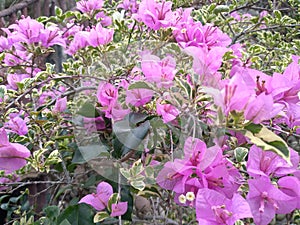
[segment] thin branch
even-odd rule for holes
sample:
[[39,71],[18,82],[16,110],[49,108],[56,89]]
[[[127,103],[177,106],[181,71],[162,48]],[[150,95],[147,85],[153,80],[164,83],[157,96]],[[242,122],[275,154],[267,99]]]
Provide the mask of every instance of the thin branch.
[[22,10],[23,8],[27,7],[32,4],[38,1],[36,0],[26,0],[22,2],[21,2],[10,7],[1,11],[0,12],[0,18],[3,17],[8,16],[18,11],[18,10]]
[[[61,94],[59,97],[63,98],[64,97],[74,94],[84,91],[89,90],[97,90],[97,87],[91,86],[86,86],[88,87],[83,87],[75,88],[75,89]],[[38,107],[38,110],[40,110],[48,107],[54,104],[57,100],[57,98],[52,99],[49,103],[48,103],[45,105],[41,105],[43,106]]]
[[260,2],[261,1],[256,1],[254,2],[253,2],[249,4],[247,2],[247,4],[236,8],[229,12],[229,14],[230,14],[237,11],[244,9],[246,9],[250,7],[255,5],[256,4]]
[[271,129],[271,130],[286,134],[287,135],[292,135],[292,136],[300,138],[300,135],[292,132],[287,131],[273,127],[269,126],[266,127],[270,129]]
[[286,28],[293,28],[300,27],[300,24],[295,24],[281,25],[277,25],[261,28],[251,30],[253,29],[251,28],[255,28],[258,24],[257,24],[253,25],[253,26],[249,28],[244,31],[243,31],[233,38],[232,44],[236,43],[237,40],[241,37],[247,34],[258,32],[260,31],[271,30]]
[[[227,23],[229,29],[233,36],[235,36],[235,33],[232,28],[230,23]],[[222,13],[220,14],[222,18],[223,19],[226,21],[226,18]]]
[[[158,220],[160,220],[167,221],[165,222],[169,225],[180,225],[177,222],[171,219],[161,216],[156,216],[157,221]],[[153,216],[146,216],[145,215],[144,220],[139,219],[135,217],[132,218],[132,222],[135,223],[139,222],[142,223],[148,223],[150,222],[146,220],[153,220]],[[108,221],[101,223],[106,225],[113,224],[117,224],[118,222],[118,220],[113,220],[115,221]]]

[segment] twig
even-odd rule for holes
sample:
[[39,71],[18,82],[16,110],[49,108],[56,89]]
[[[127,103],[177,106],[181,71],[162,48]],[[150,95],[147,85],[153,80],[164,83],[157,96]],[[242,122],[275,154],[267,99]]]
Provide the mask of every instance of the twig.
[[269,126],[265,126],[268,128],[272,130],[277,131],[281,133],[283,133],[287,135],[290,135],[300,138],[300,135],[295,133],[291,133],[291,132],[276,128]]
[[118,162],[122,162],[126,161],[132,157],[134,155],[135,151],[136,150],[131,150],[130,152],[125,155],[120,159],[119,158]]
[[230,14],[237,11],[248,8],[260,2],[261,1],[258,1],[254,2],[250,4],[246,3],[248,4],[238,7],[228,13]]
[[[30,181],[26,182],[18,182],[4,183],[0,183],[0,187],[3,186],[9,187],[10,186],[18,185],[17,187],[9,191],[8,193],[12,193],[17,190],[25,186],[29,185],[46,184],[54,185],[59,184],[68,184],[67,182],[59,181]],[[0,194],[4,194],[8,192],[2,191],[4,192],[0,192]],[[75,184],[74,182],[73,184]]]
[[[121,174],[119,170],[118,171],[118,192],[120,198],[121,192]],[[123,225],[122,224],[121,216],[118,216],[118,219],[119,225]]]
[[[83,87],[75,88],[75,89],[61,94],[59,97],[63,97],[62,98],[73,94],[87,90],[97,90],[97,87],[91,86],[86,86],[88,87]],[[57,100],[57,98],[56,98],[52,100],[47,104],[39,107],[37,108],[40,110],[44,108],[46,108],[54,104]]]
[[30,5],[36,2],[38,0],[26,0],[24,1],[19,3],[1,11],[0,12],[0,18],[3,17],[8,16],[16,12],[17,12],[17,11],[29,6]]
[[67,167],[64,161],[63,156],[60,152],[61,161],[62,159],[61,163],[65,176],[68,183],[69,185],[72,181],[72,180],[70,176],[69,171],[68,172]]
[[280,25],[276,25],[262,28],[251,30],[253,28],[257,26],[259,24],[255,24],[257,25],[254,25],[246,30],[241,32],[241,33],[234,37],[232,42],[233,44],[236,43],[237,40],[241,37],[247,34],[253,33],[266,30],[272,30],[286,28],[293,28],[300,27],[300,24],[294,24]]
[[174,159],[174,153],[173,155],[174,151],[174,146],[172,134],[172,130],[171,129],[169,130],[170,134],[170,145],[171,143],[170,150],[171,160],[173,163]]
[[[229,29],[233,36],[235,36],[236,35],[232,28],[230,23],[227,23]],[[224,19],[226,22],[226,17],[221,13],[220,14],[223,20]]]

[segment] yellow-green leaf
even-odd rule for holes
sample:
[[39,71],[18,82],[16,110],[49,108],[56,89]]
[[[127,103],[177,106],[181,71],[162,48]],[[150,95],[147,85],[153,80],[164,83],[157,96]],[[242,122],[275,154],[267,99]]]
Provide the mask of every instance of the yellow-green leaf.
[[119,197],[118,193],[113,193],[115,194],[112,194],[108,202],[108,203],[107,207],[110,212],[112,211],[112,207],[111,209],[112,204],[116,204],[118,201],[118,197]]
[[246,131],[245,136],[249,138],[251,142],[264,150],[273,151],[284,159],[290,164],[291,164],[290,158],[290,154],[287,143],[280,137],[273,132],[262,125],[250,124],[250,125],[245,127]]
[[102,221],[109,217],[109,214],[107,212],[103,211],[99,212],[94,216],[94,223],[97,223]]

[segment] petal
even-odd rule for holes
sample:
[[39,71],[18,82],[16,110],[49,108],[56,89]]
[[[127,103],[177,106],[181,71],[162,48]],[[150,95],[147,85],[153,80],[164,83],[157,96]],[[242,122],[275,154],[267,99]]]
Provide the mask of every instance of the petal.
[[252,218],[252,215],[250,207],[247,201],[240,195],[235,193],[232,199],[232,207],[231,205],[234,215],[233,213],[233,218],[230,219],[230,221],[234,222],[239,219],[248,218]]
[[210,221],[212,225],[213,223],[217,222],[215,213],[213,212],[212,207],[213,206],[219,206],[224,204],[226,200],[226,197],[217,191],[206,188],[202,188],[204,189],[199,189],[196,198],[196,214],[197,220],[202,219],[209,221]]
[[109,199],[113,193],[113,189],[111,185],[109,183],[105,182],[102,182],[98,184],[97,189],[97,195],[99,199],[101,199],[102,202],[106,205],[107,205]]
[[259,210],[260,206],[260,197],[256,197],[256,198],[249,199],[247,200],[250,206],[254,221],[256,225],[268,225],[272,220],[275,216],[275,211],[274,207],[269,204],[265,204],[264,212],[260,212]]
[[128,203],[126,202],[120,202],[116,204],[112,204],[112,211],[110,216],[112,217],[119,216],[120,216],[126,213],[128,207]]
[[95,194],[91,194],[87,195],[80,200],[79,203],[83,203],[88,204],[95,208],[97,211],[101,211],[101,210],[105,209],[105,205],[97,198]]
[[9,144],[9,143],[8,139],[7,134],[4,128],[1,128],[0,131],[0,147],[3,145],[5,145]]

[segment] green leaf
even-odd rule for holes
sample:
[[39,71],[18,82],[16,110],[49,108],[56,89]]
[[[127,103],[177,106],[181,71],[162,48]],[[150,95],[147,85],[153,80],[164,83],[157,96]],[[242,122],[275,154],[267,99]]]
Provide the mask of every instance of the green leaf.
[[73,225],[66,219],[62,221],[59,225]]
[[131,176],[130,172],[128,172],[130,171],[124,168],[120,168],[120,173],[127,179],[129,179]]
[[251,45],[249,48],[249,52],[252,52],[254,54],[258,54],[266,51],[266,48],[265,47],[258,44],[253,44],[255,45]]
[[134,125],[138,125],[140,123],[145,121],[145,120],[150,116],[144,113],[133,113],[131,112],[128,116],[128,117],[130,124]]
[[97,144],[99,145],[95,145],[81,146],[77,148],[74,154],[74,156],[71,163],[82,164],[91,160],[97,158],[103,154],[104,154],[108,152],[108,148],[106,145],[102,144],[103,145]]
[[60,17],[61,16],[63,12],[62,9],[58,8],[60,7],[55,6],[55,12],[56,16]]
[[139,160],[135,162],[130,170],[132,176],[135,177],[141,173],[144,169],[143,165],[141,161],[141,159],[139,159]]
[[52,151],[48,157],[46,159],[44,165],[51,165],[56,164],[62,161],[61,157],[60,156],[60,152],[59,154],[58,150],[53,150],[55,151]]
[[244,225],[244,222],[240,220],[237,220],[235,223],[235,225]]
[[146,185],[145,185],[144,181],[138,180],[139,181],[134,180],[130,182],[131,186],[140,191],[143,191]]
[[145,173],[146,177],[154,177],[154,170],[152,166],[149,166],[145,168]]
[[273,12],[276,18],[280,20],[281,20],[282,16],[281,12],[278,10],[274,10]]
[[43,16],[39,17],[37,19],[38,22],[44,23],[48,21],[49,19],[49,17]]
[[50,205],[52,206],[48,206],[42,211],[44,211],[48,219],[49,218],[53,220],[55,220],[59,215],[60,211],[59,207],[55,205]]
[[138,82],[136,82],[132,84],[128,87],[128,90],[137,89],[148,89],[152,90],[152,89],[147,83],[140,81]]
[[146,198],[150,198],[151,196],[160,197],[160,198],[163,196],[161,196],[160,192],[157,187],[153,186],[149,187],[148,185],[143,191],[139,191],[137,195],[140,195],[146,197]]
[[75,13],[72,11],[67,11],[65,14],[66,18],[73,17],[75,16]]
[[214,9],[214,13],[217,14],[224,12],[229,12],[230,10],[229,6],[225,5],[220,5],[216,6],[216,8]]
[[102,212],[98,212],[94,217],[94,223],[101,222],[101,221],[105,220],[105,219],[110,217],[108,213],[104,211],[100,211]]
[[287,162],[291,164],[290,158],[290,154],[287,143],[280,137],[262,125],[251,124],[251,125],[246,126],[245,129],[246,129],[245,136],[249,138],[251,142],[264,150],[267,150],[275,152],[277,154],[287,161]]
[[0,86],[0,98],[4,99],[4,97],[6,94],[6,87],[4,86]]
[[216,7],[217,5],[214,3],[213,3],[209,5],[208,12],[213,12],[213,11]]
[[113,193],[115,194],[112,194],[108,202],[108,203],[107,207],[110,212],[112,211],[112,207],[111,209],[112,204],[116,204],[118,201],[119,194],[117,193]]
[[81,115],[85,117],[93,118],[101,116],[100,115],[98,111],[97,111],[94,105],[95,104],[93,104],[89,102],[85,102],[81,107],[77,113],[77,114]]
[[122,33],[119,31],[115,31],[113,37],[113,41],[117,43],[121,41],[123,37]]
[[18,82],[16,83],[19,90],[22,90],[24,87],[25,86],[24,83]]
[[134,150],[138,150],[138,147],[146,136],[147,135],[150,128],[150,124],[149,120],[147,120],[137,125],[131,123],[128,117],[120,121],[117,121],[113,126],[113,130],[116,136],[116,137],[113,142],[114,146],[115,156],[124,155],[128,153],[131,149]]
[[252,123],[244,127],[245,129],[253,133],[253,134],[257,134],[258,133],[262,130],[263,126],[259,124],[254,124]]
[[70,223],[72,225],[94,225],[93,219],[94,217],[94,211],[92,207],[86,204],[78,204],[76,205],[67,207],[60,215],[57,220],[57,224],[62,224],[60,223],[66,224]]
[[177,83],[178,83],[180,87],[184,90],[191,100],[193,97],[193,90],[191,86],[187,81],[177,78],[175,78]]
[[234,149],[234,155],[237,161],[238,162],[240,162],[244,161],[248,153],[248,149],[243,147],[236,147],[238,148]]

